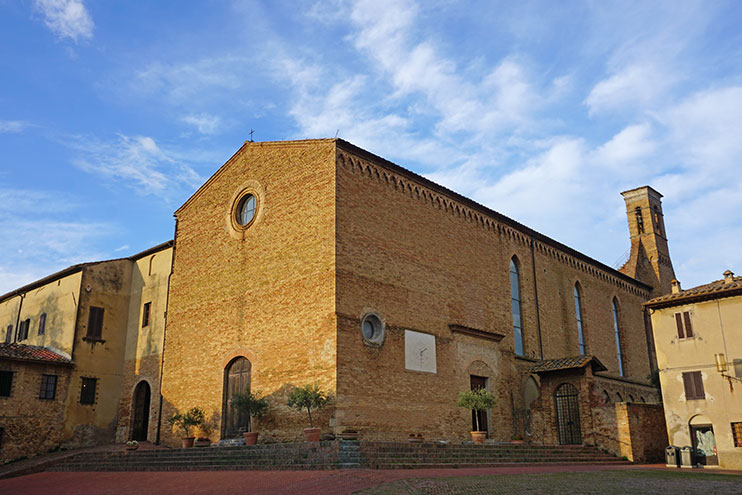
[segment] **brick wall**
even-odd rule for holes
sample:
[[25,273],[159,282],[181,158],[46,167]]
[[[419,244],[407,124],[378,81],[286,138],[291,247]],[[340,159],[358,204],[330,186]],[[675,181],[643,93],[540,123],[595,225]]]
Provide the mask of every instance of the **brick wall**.
[[[524,405],[524,387],[533,358],[551,358],[579,355],[573,293],[576,281],[582,285],[584,323],[588,352],[596,355],[609,369],[608,373],[619,374],[611,302],[614,297],[618,300],[625,373],[634,380],[646,380],[650,367],[641,303],[649,296],[646,289],[559,246],[504,218],[483,213],[482,209],[430,185],[379,159],[344,144],[338,151],[337,184],[337,309],[340,320],[338,335],[338,384],[337,425],[357,427],[379,437],[400,439],[419,430],[432,438],[465,439],[471,426],[471,413],[454,406],[458,392],[468,389],[471,363],[485,363],[491,390],[499,401],[489,416],[494,439],[509,440],[513,432],[513,416],[521,417],[528,412]],[[438,367],[436,375],[405,370],[403,330],[412,330],[435,335]],[[509,273],[509,261],[515,255],[520,267],[525,359],[514,355]],[[383,318],[388,330],[385,343],[379,349],[364,345],[360,330],[361,317],[371,311]],[[506,336],[498,343],[452,333],[448,325],[457,324]],[[537,422],[540,413],[532,412]]]
[[[263,439],[297,439],[307,422],[306,415],[287,410],[286,398],[291,386],[315,382],[335,393],[336,342],[337,326],[334,310],[334,211],[335,205],[334,144],[330,141],[288,143],[246,143],[177,213],[177,225],[166,333],[162,390],[164,397],[163,418],[196,405],[205,409],[218,439],[221,429],[225,367],[237,356],[247,357],[252,363],[252,391],[259,390],[267,396],[271,407],[268,416],[257,424]],[[234,229],[232,223],[233,206],[245,189],[258,196],[258,209],[253,224],[246,230]],[[179,437],[163,425],[163,441],[174,445]],[[317,425],[328,428],[332,407],[318,416]]]
[[[14,372],[10,397],[0,397],[0,428],[4,429],[2,444],[0,448],[0,464],[23,457],[32,457],[58,447],[62,439],[66,400],[68,395],[70,375],[70,367],[66,366],[10,361],[2,360],[0,364],[0,370]],[[55,398],[51,400],[38,398],[43,374],[57,375],[58,379]]]

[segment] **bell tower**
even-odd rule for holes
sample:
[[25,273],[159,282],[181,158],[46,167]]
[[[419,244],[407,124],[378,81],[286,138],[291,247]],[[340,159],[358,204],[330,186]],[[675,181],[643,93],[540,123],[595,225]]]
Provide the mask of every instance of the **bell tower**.
[[671,292],[671,282],[675,279],[675,275],[670,257],[661,203],[662,194],[649,186],[641,186],[621,193],[625,200],[631,243],[631,253],[629,259],[620,271],[653,287],[653,297]]

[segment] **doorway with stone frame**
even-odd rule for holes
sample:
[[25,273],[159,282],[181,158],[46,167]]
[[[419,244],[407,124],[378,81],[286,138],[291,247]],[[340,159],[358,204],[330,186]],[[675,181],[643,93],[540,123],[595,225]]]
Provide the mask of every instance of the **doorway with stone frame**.
[[[483,431],[487,432],[487,437],[489,437],[488,417],[488,411],[484,410],[476,411],[478,410],[472,410],[472,431]],[[471,390],[483,389],[488,391],[488,379],[489,378],[475,375],[470,375],[470,386]],[[479,429],[477,429],[477,421],[479,425]]]
[[231,401],[234,396],[238,394],[244,394],[250,392],[251,372],[251,362],[246,358],[241,356],[232,360],[227,366],[224,373],[222,427],[222,438],[235,438],[240,436],[243,428],[247,427],[249,419],[245,414],[237,411],[231,407]]
[[146,441],[148,434],[151,392],[149,384],[144,379],[136,385],[133,397],[133,405],[132,410],[133,412],[131,434],[131,440],[142,441]]

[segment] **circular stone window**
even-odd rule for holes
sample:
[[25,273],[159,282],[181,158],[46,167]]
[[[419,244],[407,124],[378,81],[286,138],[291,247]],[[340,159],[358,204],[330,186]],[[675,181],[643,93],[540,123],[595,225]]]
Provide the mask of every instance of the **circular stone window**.
[[384,327],[380,318],[374,314],[367,314],[362,321],[361,328],[364,342],[370,345],[375,345],[377,346],[382,344],[384,339]]
[[235,211],[235,220],[238,225],[243,228],[249,226],[253,220],[254,220],[257,208],[257,198],[252,194],[247,194],[238,201]]

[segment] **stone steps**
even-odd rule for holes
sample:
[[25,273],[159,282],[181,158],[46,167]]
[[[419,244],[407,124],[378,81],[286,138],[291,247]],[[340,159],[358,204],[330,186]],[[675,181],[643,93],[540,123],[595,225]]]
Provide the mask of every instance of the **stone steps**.
[[235,447],[219,447],[85,453],[69,458],[49,469],[56,471],[174,471],[197,470],[302,470],[356,468],[391,469],[445,467],[499,467],[541,464],[618,464],[626,462],[589,447],[557,447],[501,444],[486,445],[423,443],[419,444],[345,441],[310,443],[305,442]]

